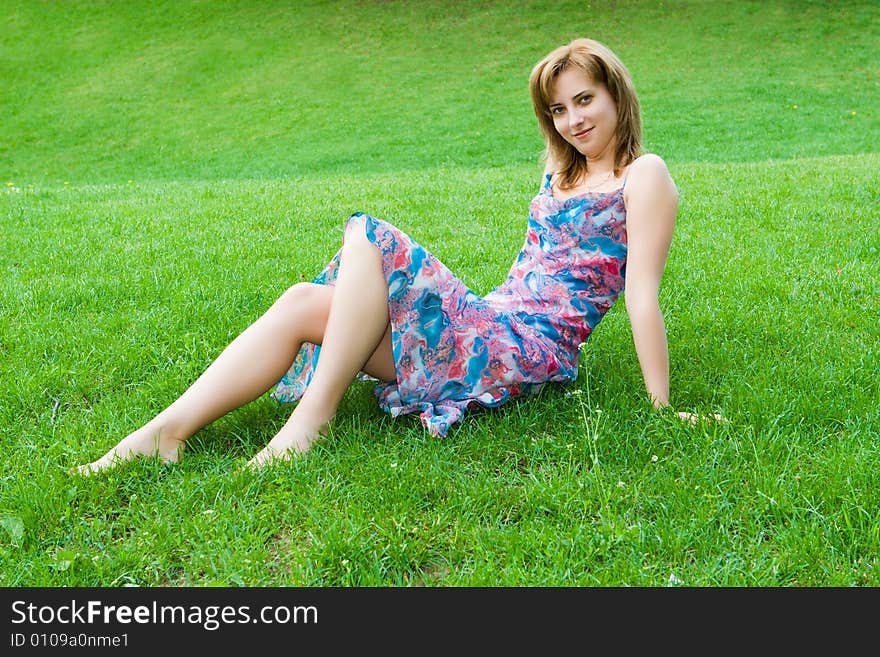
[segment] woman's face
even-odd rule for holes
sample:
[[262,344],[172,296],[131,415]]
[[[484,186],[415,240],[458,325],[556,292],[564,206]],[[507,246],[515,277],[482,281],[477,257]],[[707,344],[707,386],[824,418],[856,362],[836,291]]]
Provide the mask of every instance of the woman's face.
[[617,115],[617,106],[605,85],[590,78],[578,67],[571,67],[558,74],[550,101],[549,109],[557,132],[579,152],[591,160],[597,160],[609,153],[613,159],[616,145]]

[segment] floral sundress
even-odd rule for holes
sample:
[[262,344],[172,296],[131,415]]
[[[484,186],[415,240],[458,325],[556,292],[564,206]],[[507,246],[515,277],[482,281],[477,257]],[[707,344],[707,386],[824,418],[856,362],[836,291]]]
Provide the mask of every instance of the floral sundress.
[[[513,397],[536,393],[548,382],[571,382],[577,378],[580,347],[623,291],[627,253],[626,216],[623,187],[608,193],[590,192],[559,201],[553,194],[549,173],[530,205],[525,241],[505,281],[482,297],[473,292],[446,266],[404,232],[389,223],[360,212],[349,216],[346,230],[362,225],[367,237],[381,252],[383,272],[388,285],[388,301],[396,382],[376,382],[374,392],[381,408],[393,416],[416,412],[430,434],[443,438],[470,406],[497,407]],[[320,346],[306,343],[270,396],[281,402],[297,402],[308,385],[320,354]],[[339,251],[314,280],[317,284],[334,285],[339,264]]]

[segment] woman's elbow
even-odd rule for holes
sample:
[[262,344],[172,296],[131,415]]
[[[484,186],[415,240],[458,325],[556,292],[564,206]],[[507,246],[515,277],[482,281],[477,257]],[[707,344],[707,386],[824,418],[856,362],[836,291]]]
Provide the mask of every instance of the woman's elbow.
[[640,293],[634,294],[626,293],[624,297],[624,302],[627,313],[631,317],[642,317],[646,315],[651,315],[660,311],[658,298],[656,294],[648,293]]

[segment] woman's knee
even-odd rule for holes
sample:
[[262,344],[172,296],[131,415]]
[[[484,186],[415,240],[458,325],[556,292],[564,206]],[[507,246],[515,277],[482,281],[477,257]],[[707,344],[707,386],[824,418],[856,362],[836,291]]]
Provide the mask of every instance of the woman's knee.
[[268,311],[290,326],[291,334],[299,339],[305,340],[319,344],[325,327],[332,299],[333,287],[314,283],[301,282],[289,287],[278,299]]
[[345,230],[343,244],[343,251],[350,251],[354,250],[361,251],[368,249],[374,249],[376,248],[371,241],[366,235],[366,226],[363,220],[353,220],[348,223]]
[[289,287],[273,304],[272,309],[279,312],[300,315],[322,310],[325,305],[329,307],[329,296],[333,290],[328,290],[326,286],[313,283],[301,282]]

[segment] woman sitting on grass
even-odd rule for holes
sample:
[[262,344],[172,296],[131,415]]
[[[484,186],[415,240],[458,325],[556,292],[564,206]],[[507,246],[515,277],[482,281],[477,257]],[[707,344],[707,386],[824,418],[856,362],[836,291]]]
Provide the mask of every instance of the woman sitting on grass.
[[678,192],[661,157],[641,153],[641,109],[628,70],[606,46],[585,38],[553,50],[534,67],[530,77],[531,98],[546,145],[546,165],[539,191],[530,206],[524,245],[504,282],[482,298],[469,289],[435,257],[393,225],[359,212],[348,218],[342,247],[313,283],[296,283],[223,351],[205,372],[173,403],[94,462],[76,468],[79,473],[90,474],[142,455],[176,462],[187,439],[204,426],[274,388],[274,399],[297,403],[285,425],[247,465],[256,468],[303,453],[325,432],[350,384],[361,373],[378,380],[375,391],[380,406],[393,416],[418,412],[427,430],[442,438],[470,405],[496,407],[516,396],[535,393],[547,382],[571,382],[577,378],[580,347],[622,292],[647,393],[656,409],[669,405],[668,348],[658,292],[673,233]]

